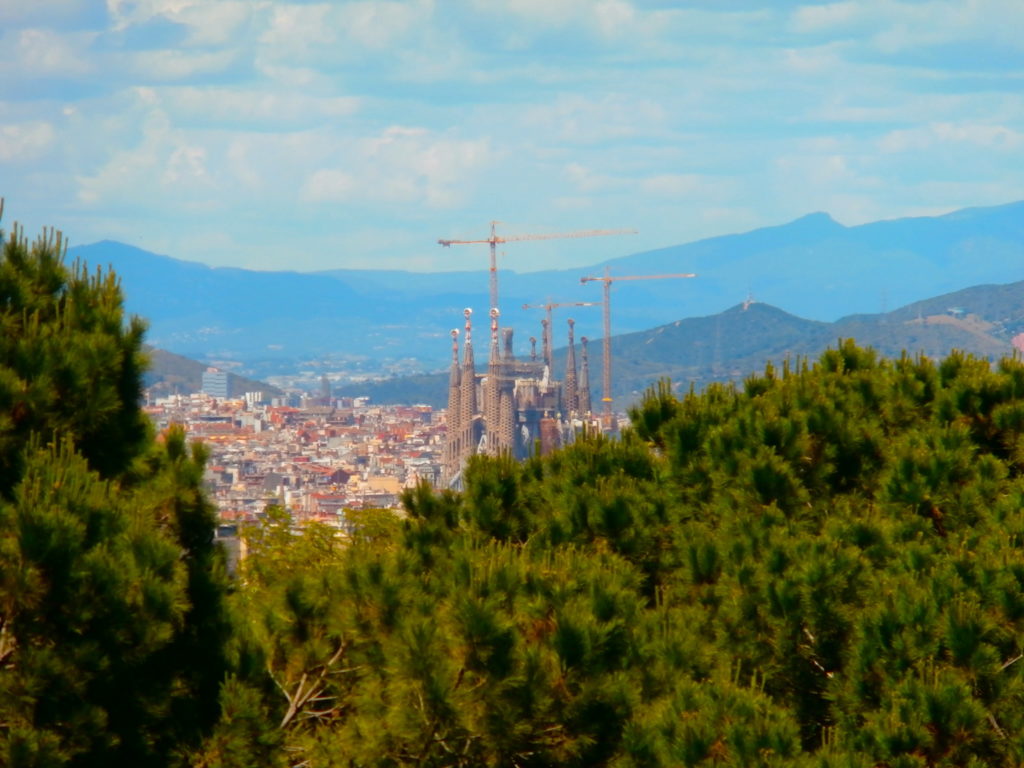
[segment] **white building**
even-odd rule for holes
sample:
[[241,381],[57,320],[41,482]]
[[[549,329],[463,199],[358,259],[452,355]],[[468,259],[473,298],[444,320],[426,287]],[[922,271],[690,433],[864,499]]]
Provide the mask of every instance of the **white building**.
[[213,367],[209,367],[202,375],[202,391],[206,394],[212,397],[222,399],[227,399],[229,395],[228,388],[228,374]]

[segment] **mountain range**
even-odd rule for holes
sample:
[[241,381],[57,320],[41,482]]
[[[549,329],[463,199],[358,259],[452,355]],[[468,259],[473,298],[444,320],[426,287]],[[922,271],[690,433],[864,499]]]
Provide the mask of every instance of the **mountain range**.
[[[1011,339],[1024,331],[1024,281],[1002,285],[982,285],[916,302],[887,313],[851,315],[830,323],[805,319],[760,302],[744,302],[715,315],[683,319],[647,330],[612,337],[613,395],[619,408],[637,400],[646,389],[665,377],[671,380],[676,390],[718,381],[738,381],[764,368],[765,364],[816,358],[825,350],[848,338],[876,349],[882,356],[896,357],[905,352],[939,358],[956,349],[993,360],[1015,353]],[[402,403],[425,403],[443,408],[447,395],[447,372],[428,376],[400,377],[339,387],[336,393],[350,396],[367,395],[375,402]],[[590,380],[595,402],[600,393],[603,361],[601,343],[590,344]],[[554,377],[562,378],[565,368],[565,347],[554,353]],[[487,361],[477,357],[480,367]]]
[[[747,296],[819,323],[858,322],[849,318],[905,306],[972,285],[1010,282],[1024,274],[1024,201],[993,207],[965,209],[941,216],[895,219],[847,227],[820,212],[780,225],[628,255],[584,268],[521,273],[503,270],[498,274],[503,324],[517,328],[516,353],[527,354],[529,335],[540,336],[540,312],[523,310],[521,305],[555,301],[598,301],[600,286],[580,283],[580,276],[601,274],[606,267],[612,276],[696,272],[697,279],[639,281],[615,285],[612,296],[613,333],[621,336],[669,326],[683,318],[719,318],[696,349],[710,360],[726,358],[714,350],[743,344],[741,338],[722,329],[729,308]],[[69,255],[95,266],[111,265],[122,280],[128,311],[149,319],[149,342],[158,348],[208,361],[227,360],[239,363],[238,373],[258,372],[260,360],[298,361],[332,356],[349,361],[409,359],[406,369],[435,370],[446,364],[449,352],[448,329],[461,324],[463,307],[474,307],[479,329],[486,325],[488,271],[430,273],[364,270],[334,270],[316,273],[274,272],[212,267],[149,253],[122,243],[107,241],[72,248]],[[580,307],[573,312],[577,336],[601,337],[601,309]],[[564,310],[555,317],[555,339],[564,338]]]

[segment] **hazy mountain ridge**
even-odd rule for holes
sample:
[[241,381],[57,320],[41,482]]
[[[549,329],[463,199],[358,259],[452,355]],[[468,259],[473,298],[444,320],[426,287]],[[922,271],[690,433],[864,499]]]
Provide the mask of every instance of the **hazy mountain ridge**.
[[[841,339],[854,338],[860,345],[873,347],[885,357],[897,357],[904,352],[939,358],[956,349],[993,360],[1014,353],[1009,338],[1024,329],[1024,281],[1005,285],[981,285],[928,299],[882,314],[850,315],[832,323],[804,319],[765,303],[740,304],[714,315],[683,319],[648,330],[612,337],[613,393],[620,408],[662,378],[671,378],[676,389],[700,388],[713,381],[737,381],[763,368],[767,361],[780,366],[784,361],[815,360],[825,349],[836,346]],[[427,377],[399,378],[338,388],[341,394],[370,396],[375,402],[426,403],[442,408],[446,403],[447,372]],[[601,391],[602,344],[598,341],[589,345],[591,387],[596,398]],[[559,348],[554,355],[555,377],[563,377],[566,349]]]
[[[523,303],[600,300],[600,286],[580,284],[579,277],[610,267],[613,275],[698,272],[696,280],[640,281],[616,285],[613,294],[613,333],[624,334],[672,323],[681,317],[714,316],[752,292],[756,299],[823,322],[910,304],[971,285],[1004,283],[1021,275],[1024,262],[1024,201],[994,207],[965,209],[942,216],[897,219],[847,227],[821,212],[784,224],[634,254],[584,268],[526,273],[499,271],[502,324],[516,328],[516,354],[526,354],[529,336],[539,336],[541,312],[521,310]],[[107,241],[71,249],[71,255],[94,265],[112,265],[122,279],[129,311],[149,319],[151,344],[190,356],[214,355],[243,361],[270,355],[295,359],[326,354],[387,358],[416,357],[426,369],[444,366],[448,353],[447,330],[461,324],[462,307],[474,307],[479,325],[486,323],[487,270],[438,273],[367,270],[332,270],[318,273],[260,272],[233,268],[215,268],[156,255],[123,244]],[[577,308],[573,313],[578,335],[601,336],[599,308]],[[555,339],[564,339],[565,310],[555,315]],[[486,264],[486,246],[479,246],[480,264]]]

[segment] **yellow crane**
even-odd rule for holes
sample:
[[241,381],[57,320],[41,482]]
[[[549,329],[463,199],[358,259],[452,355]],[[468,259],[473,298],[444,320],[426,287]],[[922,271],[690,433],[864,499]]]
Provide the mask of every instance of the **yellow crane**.
[[455,245],[482,244],[490,244],[490,308],[498,308],[497,269],[497,255],[496,248],[499,243],[504,243],[533,240],[541,240],[565,238],[577,238],[626,234],[636,234],[636,230],[623,229],[609,230],[589,230],[566,233],[532,234],[524,234],[500,236],[496,232],[496,225],[501,222],[492,221],[490,237],[483,239],[467,240],[439,239],[438,243],[446,248]]
[[611,363],[610,289],[613,282],[622,281],[685,278],[696,278],[696,273],[686,273],[647,275],[611,276],[606,266],[604,276],[589,276],[581,277],[581,283],[596,282],[603,282],[603,323],[604,327],[603,350],[603,413],[602,418],[605,430],[611,430],[612,424]]
[[601,302],[549,302],[542,304],[523,304],[522,309],[545,309],[545,321],[542,340],[544,361],[552,375],[554,375],[552,368],[552,354],[553,350],[552,339],[552,312],[553,308],[598,306]]

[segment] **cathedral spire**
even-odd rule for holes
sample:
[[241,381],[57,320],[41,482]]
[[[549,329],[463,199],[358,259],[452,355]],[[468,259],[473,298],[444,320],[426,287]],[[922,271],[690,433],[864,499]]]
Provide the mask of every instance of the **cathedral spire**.
[[568,342],[564,383],[564,392],[563,397],[564,409],[567,416],[571,416],[579,411],[574,340],[574,320],[570,318],[568,322]]
[[581,336],[581,372],[579,386],[578,404],[580,413],[585,416],[590,416],[592,410],[589,374],[588,345],[588,338],[585,336]]

